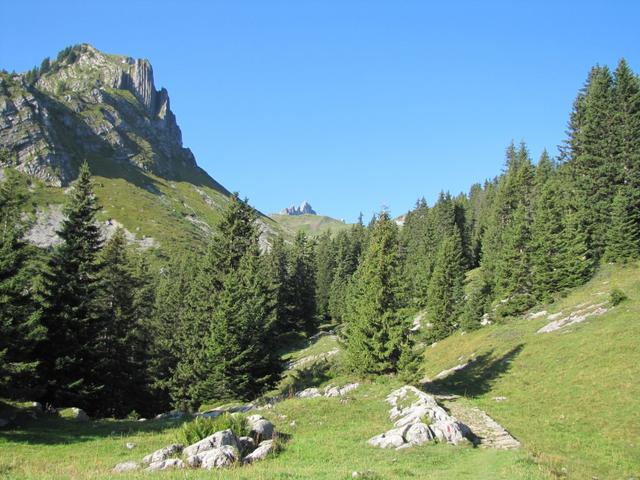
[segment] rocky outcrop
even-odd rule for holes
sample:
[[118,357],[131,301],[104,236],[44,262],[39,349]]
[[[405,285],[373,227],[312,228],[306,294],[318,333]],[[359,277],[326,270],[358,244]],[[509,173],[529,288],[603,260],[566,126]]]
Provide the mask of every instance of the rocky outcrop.
[[284,215],[294,215],[292,216],[307,214],[315,215],[316,213],[308,202],[304,201],[300,206],[291,205],[290,207],[283,209],[280,213]]
[[580,323],[591,317],[598,316],[605,314],[608,310],[604,303],[598,303],[600,304],[579,305],[577,310],[564,317],[557,319],[558,316],[561,316],[561,312],[549,316],[548,319],[552,321],[537,331],[537,333],[549,333],[574,324]]
[[27,81],[25,75],[0,74],[0,149],[10,153],[7,162],[24,172],[54,186],[66,185],[74,178],[78,165],[85,159],[127,163],[168,178],[180,177],[185,168],[201,173],[190,150],[183,147],[181,131],[171,110],[168,92],[164,89],[156,90],[152,66],[148,60],[105,54],[85,44],[74,47],[73,54],[55,62],[51,69],[42,73],[34,84]]
[[368,442],[371,446],[383,448],[406,448],[435,440],[456,445],[465,441],[472,434],[467,426],[448,414],[437,402],[434,397],[412,386],[405,386],[387,395],[387,401],[392,407],[389,412],[390,419],[395,422],[393,429],[371,438]]
[[148,455],[143,458],[143,463],[148,464],[152,464],[156,463],[161,462],[171,457],[182,453],[184,447],[180,444],[172,444],[155,451]]

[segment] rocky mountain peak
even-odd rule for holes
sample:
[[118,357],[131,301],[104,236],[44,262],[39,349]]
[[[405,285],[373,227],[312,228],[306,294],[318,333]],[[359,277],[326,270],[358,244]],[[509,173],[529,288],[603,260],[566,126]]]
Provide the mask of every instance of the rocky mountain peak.
[[290,207],[284,209],[279,213],[286,215],[300,215],[307,214],[316,215],[316,213],[311,206],[307,201],[303,201],[299,207],[295,205],[291,205]]
[[156,91],[152,65],[148,60],[103,53],[87,43],[63,49],[55,60],[46,59],[41,66],[18,76],[0,73],[0,149],[8,152],[14,166],[53,185],[66,185],[73,179],[78,164],[85,159],[107,160],[117,162],[128,162],[144,170],[169,178],[175,177],[186,169],[197,168],[194,157],[189,149],[183,147],[181,131],[171,110],[168,92],[163,88]]

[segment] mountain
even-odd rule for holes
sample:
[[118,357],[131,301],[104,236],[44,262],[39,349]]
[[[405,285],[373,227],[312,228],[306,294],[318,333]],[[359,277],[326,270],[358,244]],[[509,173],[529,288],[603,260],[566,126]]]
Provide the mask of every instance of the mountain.
[[[103,53],[87,43],[63,49],[55,60],[44,59],[40,67],[22,74],[0,72],[0,166],[13,166],[31,178],[38,208],[36,234],[45,244],[61,219],[60,206],[64,201],[65,189],[76,176],[79,165],[86,159],[96,180],[96,193],[103,208],[100,218],[108,229],[116,225],[125,226],[129,239],[147,246],[166,247],[175,245],[190,248],[194,241],[202,241],[214,225],[220,209],[230,192],[198,166],[192,152],[182,144],[182,134],[170,106],[169,93],[163,88],[156,90],[152,66],[148,60]],[[260,229],[266,233],[279,229],[272,221],[263,216]]]
[[269,217],[279,225],[292,237],[299,231],[303,231],[312,236],[317,236],[329,230],[335,233],[340,230],[347,229],[351,226],[343,221],[326,216],[319,215],[315,214],[298,214],[294,215],[286,214],[270,214]]
[[292,204],[289,208],[284,208],[280,213],[282,215],[290,215],[292,216],[308,214],[312,215],[316,215],[316,213],[308,202],[305,201],[298,207]]

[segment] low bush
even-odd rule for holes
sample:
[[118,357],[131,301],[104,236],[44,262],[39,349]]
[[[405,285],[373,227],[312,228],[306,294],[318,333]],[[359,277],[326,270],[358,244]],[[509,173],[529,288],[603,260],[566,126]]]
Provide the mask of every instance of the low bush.
[[616,288],[611,291],[610,297],[610,301],[613,306],[616,306],[628,299],[627,295],[620,289]]
[[179,431],[177,441],[186,445],[190,445],[199,441],[219,431],[231,429],[237,437],[249,435],[249,426],[245,415],[237,413],[232,414],[224,413],[219,416],[214,418],[204,417],[199,417],[192,421],[183,424]]

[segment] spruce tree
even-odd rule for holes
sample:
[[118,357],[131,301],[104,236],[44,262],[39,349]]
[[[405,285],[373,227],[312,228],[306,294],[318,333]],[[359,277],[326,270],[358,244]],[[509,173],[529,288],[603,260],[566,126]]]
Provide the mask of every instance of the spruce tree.
[[138,284],[127,249],[126,239],[123,230],[119,228],[105,245],[100,255],[101,266],[100,277],[99,299],[102,309],[102,319],[95,333],[96,338],[95,349],[100,354],[95,368],[103,384],[99,397],[93,401],[93,408],[104,416],[122,417],[133,410],[140,411],[145,405],[148,380],[145,367],[145,344],[147,336],[144,323],[143,311],[138,306],[136,295]]
[[625,263],[640,258],[640,223],[639,219],[640,213],[635,207],[638,201],[634,197],[634,193],[637,197],[638,192],[631,193],[625,188],[621,188],[618,192],[613,201],[611,209],[611,221],[609,227],[605,255],[605,261]]
[[289,251],[285,245],[283,238],[279,236],[274,239],[270,250],[266,258],[268,274],[271,282],[271,287],[274,294],[275,325],[274,329],[277,336],[285,335],[290,332],[295,331],[294,324],[291,313],[291,293],[290,278],[288,268],[290,262],[289,257]]
[[357,372],[370,374],[391,373],[397,371],[401,365],[412,365],[405,357],[400,363],[401,356],[411,356],[412,348],[408,335],[409,329],[408,321],[402,312],[402,306],[398,299],[400,280],[397,227],[390,219],[386,212],[382,212],[373,225],[368,245],[350,288],[349,299],[343,335],[346,348],[347,362],[350,368]]
[[29,249],[22,239],[27,227],[22,215],[28,196],[18,174],[7,168],[4,181],[0,182],[0,397],[21,399],[34,398],[41,394],[41,384],[39,362],[35,355],[34,350],[47,333],[40,322],[40,312],[33,299],[35,273],[28,261]]
[[317,315],[322,323],[329,321],[329,300],[330,290],[333,279],[335,267],[334,244],[332,240],[332,235],[330,230],[320,236],[316,244],[315,253],[316,289],[316,303]]
[[317,327],[315,293],[316,288],[315,269],[315,265],[313,253],[313,245],[304,232],[300,231],[296,236],[292,249],[289,268],[290,288],[291,315],[298,331],[302,331],[309,335],[313,334]]
[[428,314],[432,327],[428,334],[430,340],[437,340],[445,337],[453,332],[458,327],[458,318],[462,311],[464,295],[465,263],[461,239],[457,228],[451,228],[450,232],[441,242],[435,262],[435,268],[430,280],[427,307]]
[[58,234],[63,241],[52,253],[44,279],[44,307],[42,321],[48,332],[47,338],[40,353],[44,367],[44,373],[47,383],[44,400],[57,406],[79,405],[93,413],[92,398],[98,395],[104,383],[95,367],[100,361],[100,351],[96,349],[96,335],[101,319],[99,296],[99,267],[97,256],[102,244],[96,218],[99,207],[93,191],[93,185],[88,165],[83,163],[64,210],[65,218]]

